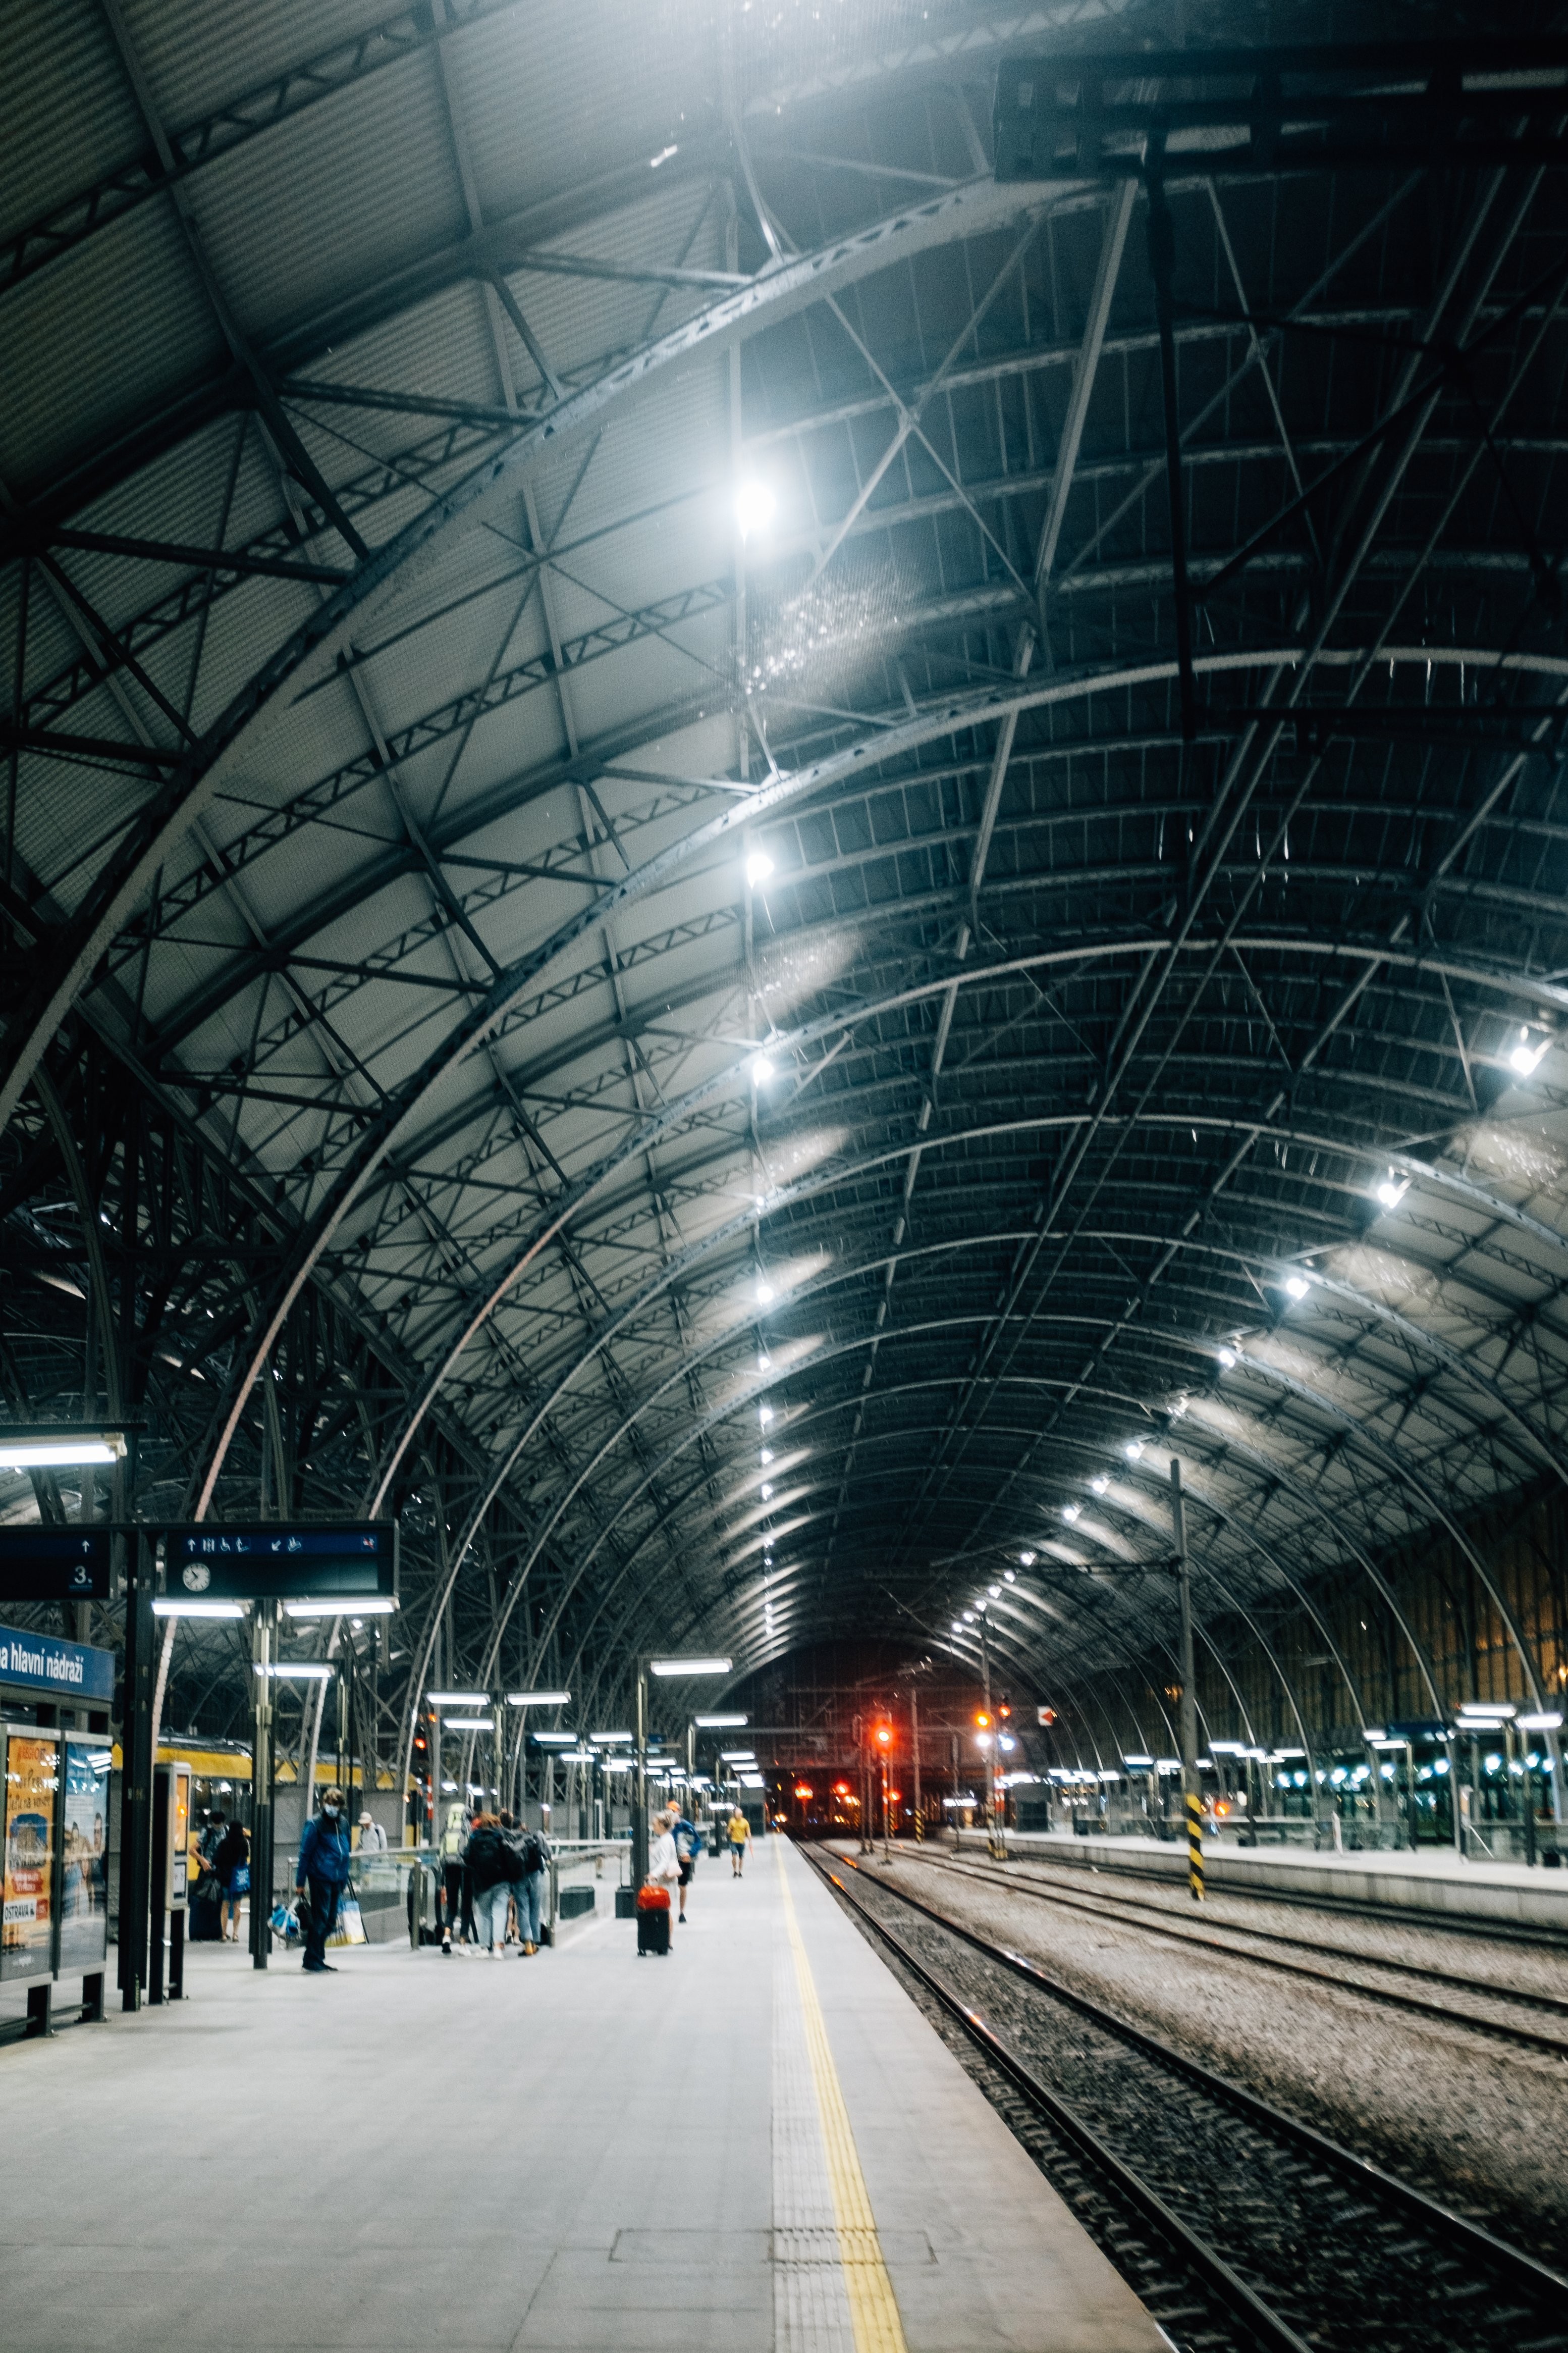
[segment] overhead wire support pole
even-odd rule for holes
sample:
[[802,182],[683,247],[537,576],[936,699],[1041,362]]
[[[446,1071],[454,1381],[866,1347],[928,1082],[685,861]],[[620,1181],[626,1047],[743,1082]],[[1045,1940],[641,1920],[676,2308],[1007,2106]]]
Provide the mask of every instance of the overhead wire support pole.
[[1191,607],[1188,590],[1176,358],[1173,332],[1173,281],[1175,250],[1173,225],[1163,188],[1163,137],[1152,140],[1146,171],[1148,248],[1159,336],[1172,552],[1172,569],[1183,741],[1194,742],[1197,726],[1191,638]]
[[1197,1762],[1194,1652],[1189,1563],[1184,1531],[1184,1514],[1180,1460],[1173,1453],[1170,1469],[1172,1520],[1180,1612],[1180,1659],[1181,1690],[1179,1711],[1183,1787],[1188,1851],[1189,1893],[1195,1903],[1205,1900],[1201,1796]]

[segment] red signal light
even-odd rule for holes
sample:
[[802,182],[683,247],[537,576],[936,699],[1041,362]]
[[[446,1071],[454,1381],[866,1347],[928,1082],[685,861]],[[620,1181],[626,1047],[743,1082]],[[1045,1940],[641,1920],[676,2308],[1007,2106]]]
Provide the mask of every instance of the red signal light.
[[890,1725],[881,1724],[876,1727],[875,1737],[878,1745],[884,1748],[889,1747],[892,1741],[892,1730]]
[[807,1800],[814,1799],[815,1792],[812,1787],[802,1782],[795,1785],[794,1795],[797,1799]]

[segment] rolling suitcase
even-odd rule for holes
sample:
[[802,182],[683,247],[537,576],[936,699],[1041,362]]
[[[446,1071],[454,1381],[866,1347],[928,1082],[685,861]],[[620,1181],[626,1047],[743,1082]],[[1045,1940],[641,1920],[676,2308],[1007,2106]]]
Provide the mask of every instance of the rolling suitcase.
[[638,1891],[637,1898],[637,1955],[668,1955],[670,1948],[670,1911],[668,1892],[661,1887],[645,1887]]

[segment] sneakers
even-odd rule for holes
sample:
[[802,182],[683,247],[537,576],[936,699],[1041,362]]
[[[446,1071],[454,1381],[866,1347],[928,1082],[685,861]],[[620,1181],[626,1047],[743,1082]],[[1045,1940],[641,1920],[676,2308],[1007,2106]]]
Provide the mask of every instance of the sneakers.
[[443,1937],[441,1945],[441,1950],[444,1956],[450,1957],[453,1949],[449,1937]]

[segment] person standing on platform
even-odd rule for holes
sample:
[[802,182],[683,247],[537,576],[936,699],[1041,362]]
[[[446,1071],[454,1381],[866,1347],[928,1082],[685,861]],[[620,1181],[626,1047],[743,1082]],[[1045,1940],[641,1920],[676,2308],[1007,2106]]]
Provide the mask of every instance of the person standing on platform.
[[512,1833],[520,1870],[511,1890],[516,1904],[518,1930],[521,1957],[533,1957],[539,1947],[541,1934],[541,1914],[545,1875],[551,1857],[550,1844],[543,1832],[522,1829]]
[[742,1877],[744,1855],[752,1837],[750,1822],[738,1805],[732,1811],[726,1832],[732,1861],[732,1876],[737,1879]]
[[502,1957],[508,1913],[511,1897],[513,1856],[506,1842],[502,1824],[497,1816],[482,1813],[475,1818],[469,1834],[466,1861],[472,1886],[472,1901],[479,1947],[489,1957]]
[[387,1843],[385,1831],[374,1820],[369,1810],[364,1810],[359,1819],[360,1840],[359,1852],[365,1854],[386,1852]]
[[464,1806],[458,1801],[448,1808],[440,1842],[442,1890],[444,1911],[441,1922],[443,1953],[448,1955],[454,1950],[454,1926],[458,1927],[457,1949],[460,1951],[471,1926],[471,1892],[464,1864],[468,1831],[468,1817]]
[[677,1811],[671,1825],[676,1845],[679,1867],[679,1922],[686,1922],[688,1893],[693,1879],[700,1838],[694,1824]]
[[649,1886],[663,1887],[672,1898],[679,1882],[679,1861],[673,1827],[676,1818],[673,1810],[662,1810],[654,1817],[653,1827],[656,1832],[649,1852],[647,1883]]
[[210,1867],[218,1884],[221,1940],[239,1942],[239,1916],[242,1899],[249,1891],[249,1854],[247,1835],[238,1821],[227,1825],[213,1853]]
[[334,1968],[325,1960],[325,1943],[334,1926],[337,1911],[350,1872],[350,1841],[342,1790],[332,1785],[324,1791],[320,1813],[307,1823],[301,1841],[296,1880],[298,1894],[308,1899],[303,1970],[309,1973],[329,1973]]

